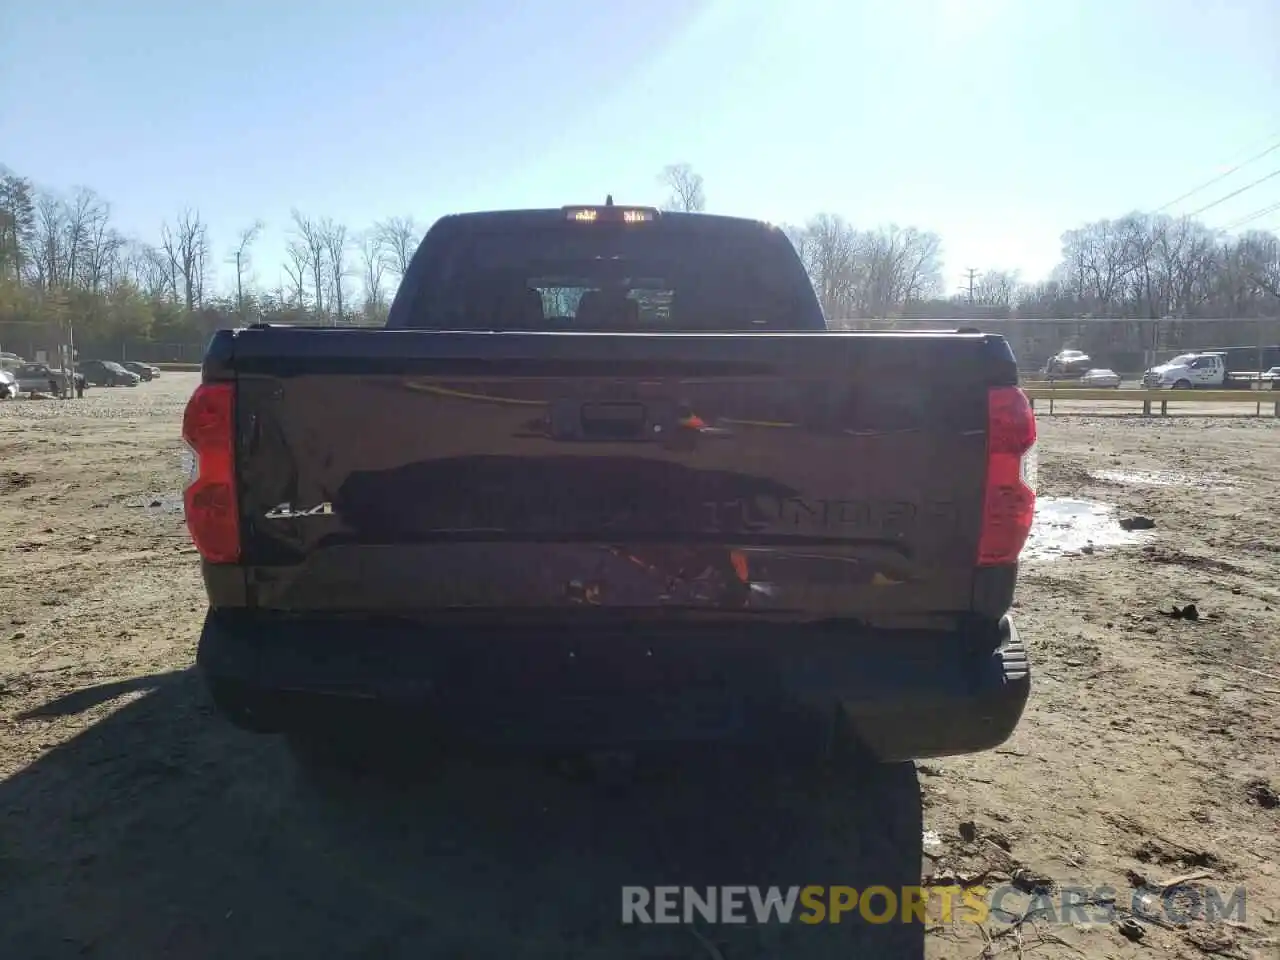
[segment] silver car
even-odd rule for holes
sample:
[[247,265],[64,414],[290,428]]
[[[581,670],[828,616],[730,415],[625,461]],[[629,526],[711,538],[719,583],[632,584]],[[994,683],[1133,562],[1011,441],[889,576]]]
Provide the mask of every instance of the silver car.
[[1107,368],[1094,368],[1086,371],[1080,382],[1082,387],[1103,388],[1119,388],[1121,384],[1121,377],[1114,371]]
[[[46,364],[35,362],[25,363],[14,371],[20,393],[25,394],[35,393],[56,395],[63,392],[70,380],[68,372],[60,368],[52,368]],[[75,380],[83,380],[78,375]]]

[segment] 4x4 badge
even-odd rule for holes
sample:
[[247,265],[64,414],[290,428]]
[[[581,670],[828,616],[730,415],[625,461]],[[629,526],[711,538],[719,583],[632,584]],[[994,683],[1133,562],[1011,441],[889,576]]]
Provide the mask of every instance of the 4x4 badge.
[[294,509],[291,503],[284,502],[277,505],[265,513],[266,519],[285,519],[315,516],[327,516],[335,514],[331,502],[323,502],[313,507],[300,509]]

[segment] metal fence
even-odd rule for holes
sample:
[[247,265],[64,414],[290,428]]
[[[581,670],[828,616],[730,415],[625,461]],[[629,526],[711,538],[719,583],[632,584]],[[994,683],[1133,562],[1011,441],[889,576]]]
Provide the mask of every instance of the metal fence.
[[1098,367],[1108,367],[1124,375],[1133,376],[1175,355],[1190,352],[1226,351],[1231,369],[1263,370],[1280,363],[1280,316],[1253,318],[1148,318],[1102,317],[1060,318],[1030,317],[1003,318],[875,319],[858,318],[828,321],[832,330],[935,330],[968,327],[1006,336],[1023,370],[1040,370],[1048,358],[1065,348],[1077,348],[1089,354]]
[[[1098,365],[1132,376],[1178,353],[1217,350],[1227,351],[1229,366],[1234,369],[1265,369],[1280,363],[1280,317],[1249,318],[1155,319],[1112,317],[1056,318],[1031,317],[1009,318],[962,318],[927,319],[855,318],[828,321],[831,330],[933,330],[969,327],[1004,335],[1009,341],[1021,368],[1030,371],[1042,368],[1046,360],[1063,348],[1078,348],[1089,354]],[[208,338],[195,342],[158,342],[134,340],[100,352],[89,347],[99,359],[192,363],[200,361]],[[32,325],[0,324],[0,347],[31,357],[40,349],[51,352],[67,339],[54,330]],[[81,359],[89,356],[84,345],[79,344]]]
[[125,345],[121,352],[121,356],[113,359],[140,361],[146,363],[165,363],[169,362],[188,363],[199,363],[202,359],[205,347],[205,343],[154,343],[142,341]]

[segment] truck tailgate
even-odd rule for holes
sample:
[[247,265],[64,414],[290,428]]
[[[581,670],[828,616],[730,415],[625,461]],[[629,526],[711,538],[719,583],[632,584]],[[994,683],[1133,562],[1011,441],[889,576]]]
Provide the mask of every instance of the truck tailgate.
[[1017,383],[1012,357],[1002,337],[949,334],[569,334],[250,329],[229,340],[226,355],[207,358],[205,374],[235,377],[238,487],[246,605],[267,610],[402,615],[449,611],[533,616],[579,608],[657,617],[688,615],[809,619],[970,611],[973,602],[986,468],[988,387]]

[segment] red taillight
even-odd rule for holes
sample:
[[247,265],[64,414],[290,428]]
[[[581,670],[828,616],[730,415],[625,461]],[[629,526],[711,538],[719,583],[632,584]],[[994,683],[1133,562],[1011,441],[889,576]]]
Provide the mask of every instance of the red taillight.
[[1028,399],[1019,387],[998,387],[988,390],[987,465],[982,522],[977,561],[979,566],[1007,565],[1015,563],[1030,533],[1035,510],[1036,428],[1035,417]]
[[189,400],[183,418],[182,436],[194,459],[191,477],[184,493],[186,521],[191,538],[203,559],[211,563],[237,563],[240,557],[240,533],[235,478],[234,387],[230,383],[200,384]]

